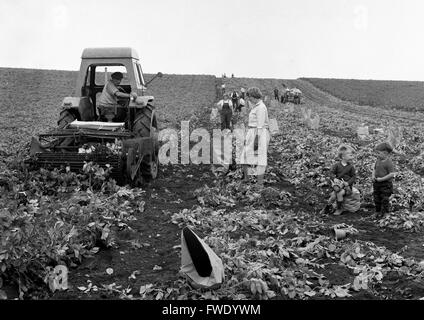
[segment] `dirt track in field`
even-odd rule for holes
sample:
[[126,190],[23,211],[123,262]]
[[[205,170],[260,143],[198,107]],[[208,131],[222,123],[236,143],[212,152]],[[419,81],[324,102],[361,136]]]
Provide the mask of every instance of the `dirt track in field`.
[[[172,283],[177,279],[180,265],[180,259],[178,255],[179,249],[174,247],[180,244],[180,229],[171,222],[171,214],[195,205],[197,201],[193,194],[194,190],[206,183],[211,183],[212,175],[207,167],[199,168],[199,166],[193,167],[176,166],[162,168],[158,179],[146,186],[146,195],[147,199],[144,212],[138,216],[136,221],[128,225],[133,229],[118,233],[117,249],[103,249],[91,259],[86,260],[70,273],[69,281],[74,286],[68,292],[58,293],[51,298],[56,299],[110,299],[117,298],[113,295],[97,294],[93,292],[87,295],[80,292],[75,286],[87,286],[87,280],[100,287],[104,284],[116,283],[124,288],[128,286],[135,289],[131,294],[137,294],[140,286],[152,283],[160,283],[172,287]],[[128,278],[137,269],[140,273],[136,277],[136,281]],[[106,274],[106,268],[112,268],[115,272],[110,276]],[[157,271],[153,270],[156,265],[163,269]]]

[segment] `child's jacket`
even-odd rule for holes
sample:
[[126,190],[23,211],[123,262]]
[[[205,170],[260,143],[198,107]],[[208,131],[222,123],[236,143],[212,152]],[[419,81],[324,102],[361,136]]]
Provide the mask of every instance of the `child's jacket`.
[[[388,158],[384,160],[382,160],[378,159],[375,164],[374,169],[375,167],[375,177],[378,178],[384,177],[390,173],[395,172],[394,166],[392,161]],[[391,178],[385,181],[389,181],[389,182],[393,180],[393,178]]]
[[355,169],[353,165],[349,163],[345,166],[340,162],[337,162],[331,169],[331,174],[335,176],[331,178],[335,178],[342,179],[345,181],[352,187],[352,186],[355,182],[356,178],[356,173]]

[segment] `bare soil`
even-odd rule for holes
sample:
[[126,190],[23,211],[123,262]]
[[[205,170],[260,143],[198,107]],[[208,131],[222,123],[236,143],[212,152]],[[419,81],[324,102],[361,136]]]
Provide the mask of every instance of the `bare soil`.
[[[209,165],[162,165],[157,179],[143,186],[147,194],[147,199],[144,212],[139,214],[136,221],[129,223],[131,229],[117,232],[118,240],[116,248],[103,249],[91,259],[85,259],[82,264],[70,270],[69,278],[70,290],[50,295],[49,299],[116,299],[118,295],[92,292],[84,294],[76,287],[86,286],[89,280],[95,285],[115,283],[124,287],[132,287],[136,295],[141,285],[157,282],[171,286],[179,277],[178,273],[180,266],[179,250],[181,231],[179,227],[171,222],[171,215],[198,204],[194,191],[205,185],[211,186],[217,183]],[[3,115],[1,123],[0,133],[11,140],[4,144],[9,146],[40,131],[40,127],[53,125],[53,119],[60,99],[52,98],[55,81],[51,80],[53,71],[38,73],[34,71],[21,71],[2,69],[0,73],[9,76],[9,82],[0,81],[1,91],[8,90],[10,96],[0,106]],[[350,224],[361,232],[352,237],[386,247],[395,252],[402,252],[403,256],[424,260],[424,233],[415,233],[380,229],[370,217],[373,209],[365,207],[358,213],[347,214],[337,217],[329,215],[321,217],[322,221],[329,225],[342,222]],[[386,276],[381,284],[372,291],[362,291],[353,295],[353,299],[415,299],[424,296],[424,285],[412,278],[394,273]],[[324,202],[303,201],[313,193],[317,197],[323,199],[320,191],[298,188],[279,176],[276,182],[267,184],[294,194],[293,209],[305,211],[315,216]],[[25,92],[17,89],[17,85],[29,77],[32,82],[45,82],[32,89],[33,94],[39,97],[39,89],[42,88],[42,94],[49,97],[46,104],[40,103],[40,99],[35,99],[28,112],[35,113],[37,117],[30,117],[26,112],[16,113],[11,110],[24,110],[25,103],[16,104],[16,91]],[[305,92],[305,99],[310,105],[317,104],[337,108],[337,99],[319,90],[305,81],[294,80],[286,82],[297,86]],[[341,284],[351,281],[352,277],[351,271],[335,263],[324,270],[325,274],[332,283]],[[199,123],[209,127],[208,101],[214,98],[211,92],[220,87],[220,78],[213,83],[209,78],[205,78],[202,87],[208,87],[208,99],[202,101]],[[59,78],[60,91],[66,95],[72,92],[69,88],[75,77],[74,73],[62,73]],[[279,84],[282,80],[247,79],[242,83],[266,85],[270,93],[275,84]],[[348,112],[359,112],[368,115],[366,110],[352,104],[343,104],[342,107]],[[178,109],[180,113],[179,119],[188,118],[192,115],[192,108],[184,109],[182,102]],[[11,114],[19,125],[19,130],[7,126],[6,118]],[[410,124],[415,121],[413,113],[410,117],[403,114],[396,119]],[[348,134],[344,131],[335,129],[326,134],[343,138]],[[274,165],[278,159],[278,154],[271,149],[269,159],[270,166]],[[172,92],[173,96],[180,97],[191,91],[189,85],[178,92]],[[13,288],[3,288],[10,298],[17,297]],[[48,116],[43,118],[41,108],[48,108]],[[115,270],[111,276],[106,273],[107,267]],[[130,274],[139,271],[135,279],[130,279]],[[329,231],[316,229],[316,233],[324,233]],[[162,81],[177,83],[176,79]],[[0,150],[9,156],[9,151],[5,151]],[[189,81],[196,81],[192,76]],[[38,119],[45,119],[37,124]],[[171,121],[168,115],[166,122]],[[162,111],[164,119],[166,112]],[[392,117],[388,112],[387,117]],[[31,83],[26,84],[31,87]]]

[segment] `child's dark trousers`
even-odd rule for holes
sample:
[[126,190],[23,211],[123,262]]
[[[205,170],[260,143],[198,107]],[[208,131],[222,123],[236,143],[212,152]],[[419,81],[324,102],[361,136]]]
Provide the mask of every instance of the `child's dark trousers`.
[[382,214],[382,215],[387,213],[390,212],[390,206],[389,199],[393,192],[393,185],[392,181],[384,181],[382,182],[374,182],[373,185],[373,191],[375,208],[376,212]]

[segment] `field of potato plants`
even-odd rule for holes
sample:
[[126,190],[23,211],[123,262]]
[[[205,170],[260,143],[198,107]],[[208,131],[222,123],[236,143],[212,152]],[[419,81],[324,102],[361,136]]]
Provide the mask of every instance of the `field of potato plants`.
[[360,105],[376,106],[394,108],[399,108],[413,111],[417,110],[424,111],[424,83],[417,81],[385,81],[367,80],[333,79],[306,78],[304,80],[308,81],[316,87],[343,100],[351,101]]
[[[0,69],[1,113],[0,171],[0,299],[130,299],[225,300],[276,299],[420,299],[424,297],[424,271],[423,128],[424,114],[405,111],[393,112],[384,108],[363,106],[341,101],[304,80],[236,78],[224,79],[201,75],[167,75],[153,82],[149,92],[154,95],[161,128],[178,127],[181,120],[190,120],[190,127],[213,129],[219,125],[209,120],[211,107],[217,100],[216,88],[224,81],[228,90],[256,85],[268,96],[283,83],[300,88],[304,94],[302,105],[288,106],[267,98],[269,117],[277,119],[280,131],[271,138],[265,186],[241,183],[241,169],[237,168],[224,175],[211,170],[211,165],[162,165],[157,179],[139,188],[118,185],[108,177],[108,170],[90,164],[80,173],[61,171],[28,171],[21,162],[27,155],[31,136],[54,126],[62,97],[72,94],[76,75],[72,72],[11,69]],[[225,282],[216,290],[194,290],[180,273],[181,229],[189,225],[222,259],[225,269]],[[337,146],[348,142],[354,149],[354,159],[358,174],[357,188],[361,191],[361,209],[356,213],[345,213],[340,216],[319,214],[329,192],[328,171],[335,160]],[[375,159],[372,149],[377,143],[386,140],[389,128],[402,127],[393,159],[399,173],[395,180],[395,192],[391,200],[393,213],[379,221],[372,217],[371,167]],[[343,224],[351,231],[345,239],[337,241],[332,232],[333,226]],[[319,129],[311,129],[303,115],[309,109],[313,117],[319,116]],[[356,135],[358,125],[369,125],[370,134],[364,141]],[[67,283],[59,282],[58,265],[67,267]]]

